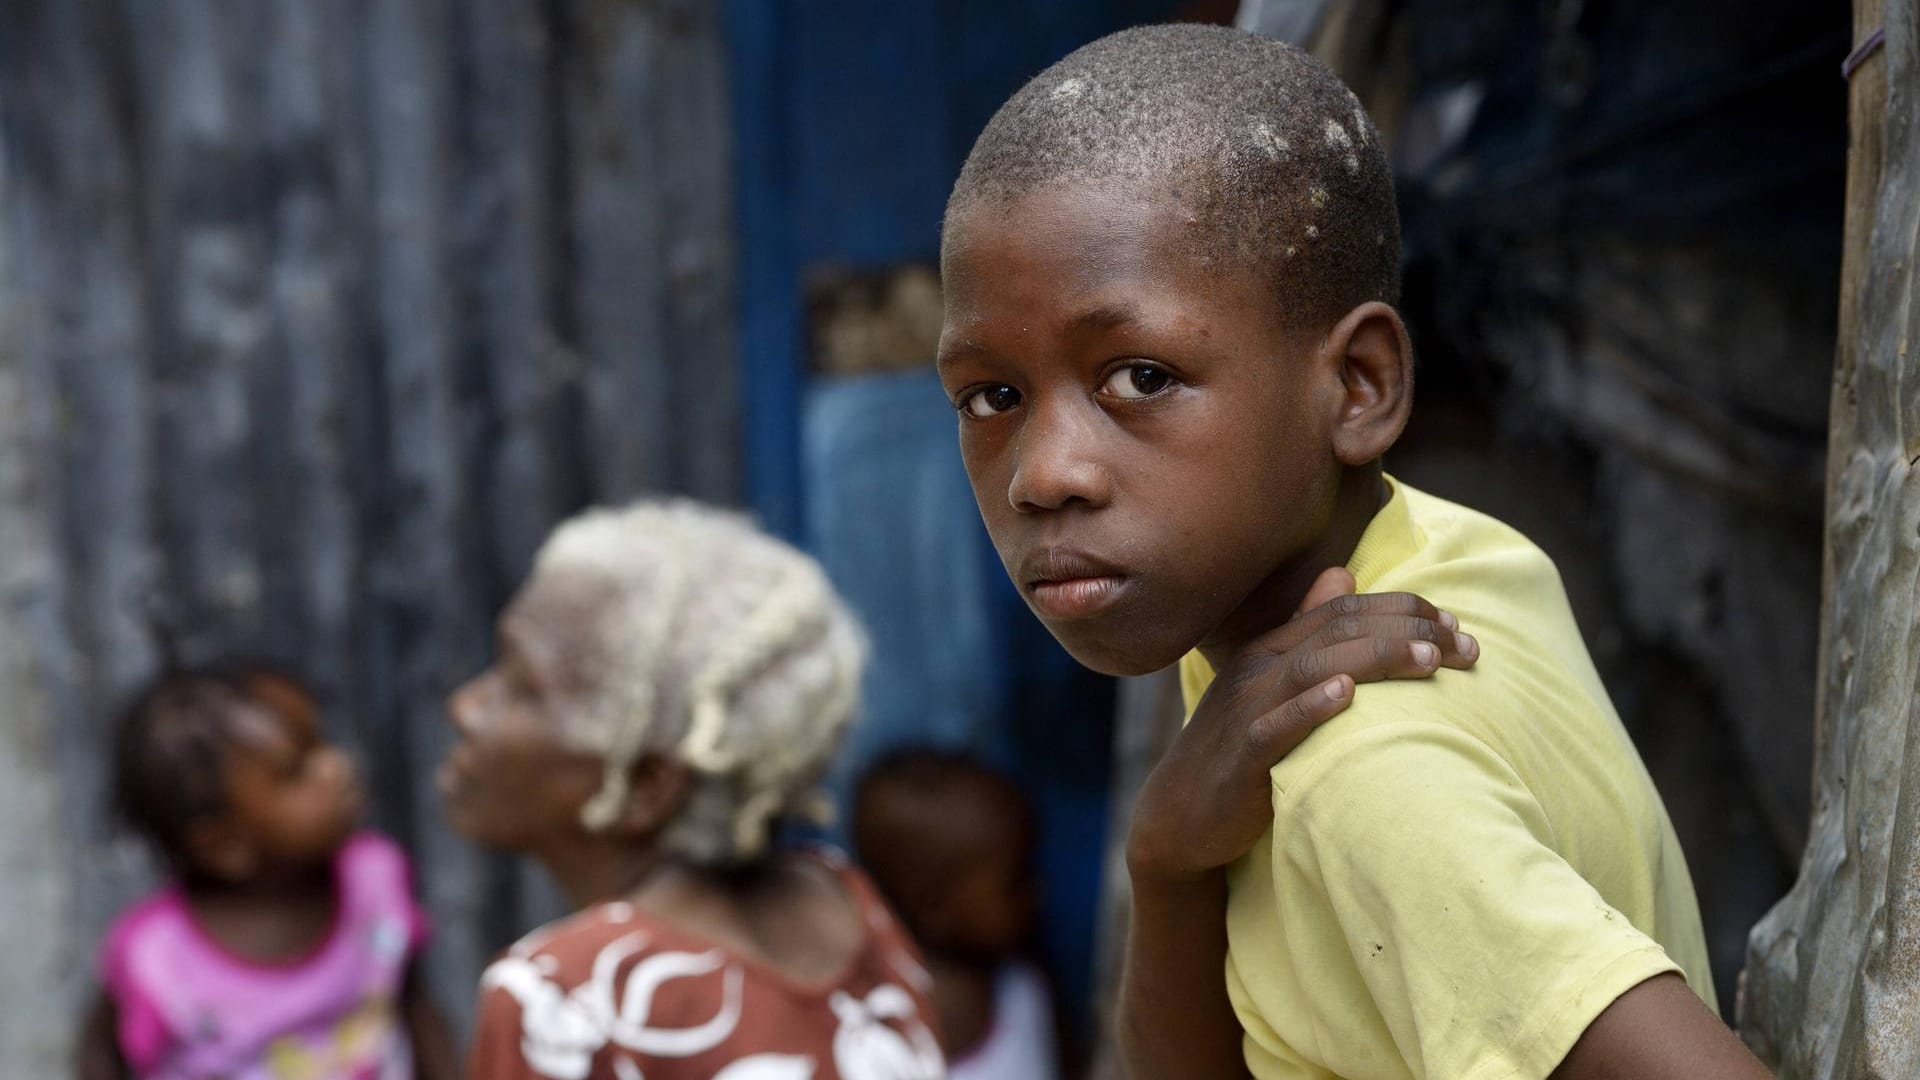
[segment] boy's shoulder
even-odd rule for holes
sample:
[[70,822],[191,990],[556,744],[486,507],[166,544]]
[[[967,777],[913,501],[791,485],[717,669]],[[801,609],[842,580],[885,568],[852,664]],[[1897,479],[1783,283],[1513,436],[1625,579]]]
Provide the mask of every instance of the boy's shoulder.
[[1556,617],[1566,606],[1557,568],[1547,553],[1519,530],[1485,512],[1428,493],[1396,480],[1393,496],[1370,525],[1355,555],[1353,569],[1362,591],[1416,591],[1449,611],[1449,605],[1518,613],[1543,605]]
[[[1345,800],[1334,788],[1399,785],[1417,779],[1407,771],[1424,771],[1426,780],[1466,784],[1494,780],[1532,784],[1558,781],[1576,764],[1601,761],[1611,769],[1627,769],[1631,753],[1592,663],[1551,557],[1519,531],[1488,515],[1394,481],[1394,494],[1368,530],[1351,566],[1363,592],[1413,592],[1455,615],[1480,644],[1480,659],[1470,671],[1444,670],[1431,679],[1393,680],[1362,686],[1350,708],[1324,725],[1271,770],[1278,808],[1316,793]],[[1182,668],[1191,688],[1204,674]]]

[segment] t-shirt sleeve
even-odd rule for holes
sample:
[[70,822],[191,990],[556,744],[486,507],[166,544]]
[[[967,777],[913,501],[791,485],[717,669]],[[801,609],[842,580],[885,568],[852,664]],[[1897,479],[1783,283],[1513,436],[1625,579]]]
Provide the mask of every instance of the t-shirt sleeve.
[[[1274,771],[1274,884],[1281,903],[1323,904],[1412,1074],[1462,1080],[1548,1076],[1594,1018],[1621,994],[1656,974],[1680,970],[1661,947],[1611,906],[1553,847],[1553,829],[1541,806],[1508,764],[1482,742],[1454,728],[1426,722],[1396,722],[1344,734],[1340,754],[1318,756],[1309,772]],[[1313,1001],[1313,973],[1303,972],[1308,1000]]]

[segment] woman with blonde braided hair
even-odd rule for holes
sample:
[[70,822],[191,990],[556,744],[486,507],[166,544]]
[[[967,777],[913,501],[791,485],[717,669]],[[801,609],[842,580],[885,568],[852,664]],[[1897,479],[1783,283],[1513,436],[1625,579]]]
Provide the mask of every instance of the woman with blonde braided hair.
[[669,1080],[680,1077],[918,1080],[945,1075],[926,1000],[927,978],[913,947],[863,875],[834,852],[772,845],[778,819],[819,813],[816,783],[855,712],[866,645],[858,627],[814,561],[734,514],[684,501],[653,501],[587,512],[561,525],[540,549],[531,575],[499,618],[496,663],[453,694],[448,713],[460,737],[441,770],[441,788],[454,827],[479,843],[533,856],[550,871],[580,911],[525,938],[486,971],[470,1076],[508,1080]]

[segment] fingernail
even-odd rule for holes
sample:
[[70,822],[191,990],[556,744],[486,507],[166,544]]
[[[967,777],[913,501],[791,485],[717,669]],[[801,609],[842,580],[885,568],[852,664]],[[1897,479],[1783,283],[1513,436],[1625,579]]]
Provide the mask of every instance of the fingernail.
[[1459,633],[1456,636],[1456,643],[1457,651],[1464,657],[1470,659],[1477,656],[1479,649],[1477,640],[1469,634]]
[[1438,661],[1438,648],[1429,642],[1414,642],[1411,647],[1412,656],[1417,665],[1424,667],[1431,667]]
[[1449,630],[1457,630],[1459,623],[1457,618],[1449,612],[1441,611],[1438,615],[1438,622],[1445,628]]
[[1349,693],[1347,683],[1342,679],[1336,679],[1326,685],[1324,691],[1329,701],[1340,701],[1345,699]]

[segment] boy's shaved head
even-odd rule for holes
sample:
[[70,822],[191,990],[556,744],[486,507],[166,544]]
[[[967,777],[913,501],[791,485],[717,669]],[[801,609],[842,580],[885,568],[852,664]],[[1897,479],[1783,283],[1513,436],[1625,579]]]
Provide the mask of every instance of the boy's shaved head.
[[1376,131],[1352,92],[1320,62],[1294,46],[1221,27],[1174,23],[1122,31],[1079,49],[1034,78],[998,111],[972,148],[948,204],[949,224],[978,203],[1004,204],[1043,186],[1065,183],[1152,185],[1181,205],[1203,266],[1254,270],[1270,277],[1286,320],[1295,324],[1330,322],[1367,300],[1397,301],[1401,241],[1391,173]]

